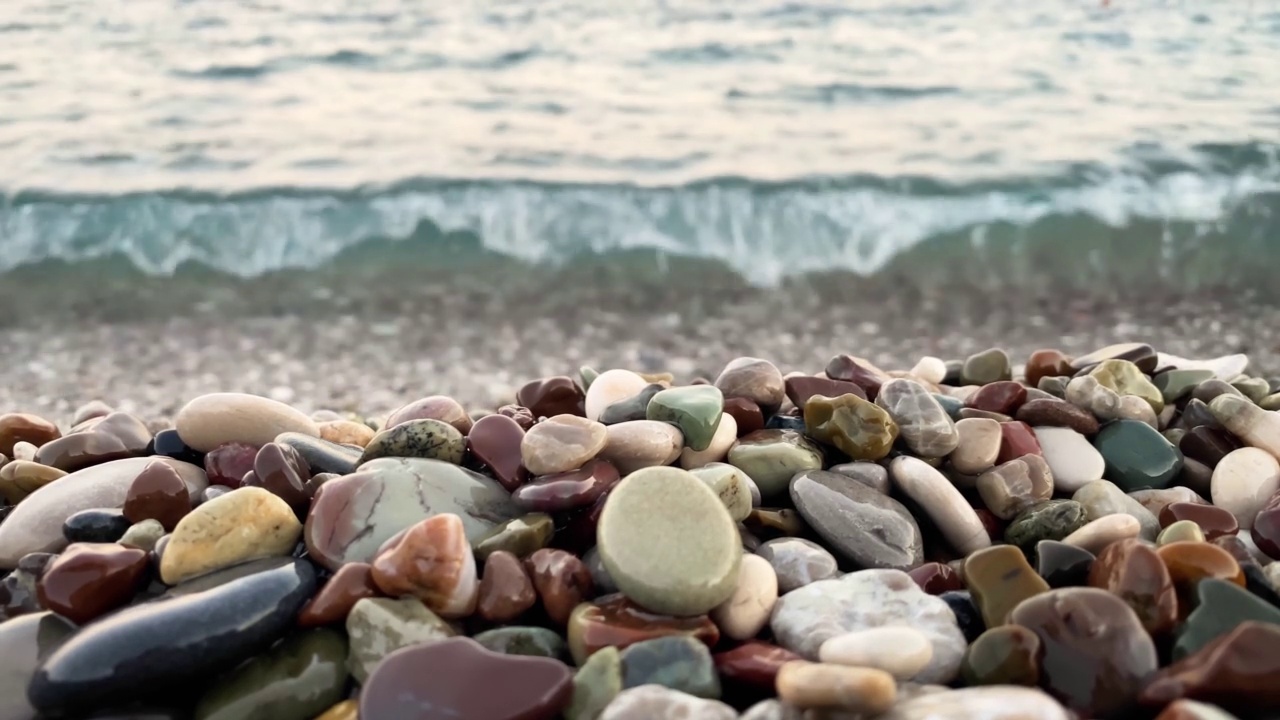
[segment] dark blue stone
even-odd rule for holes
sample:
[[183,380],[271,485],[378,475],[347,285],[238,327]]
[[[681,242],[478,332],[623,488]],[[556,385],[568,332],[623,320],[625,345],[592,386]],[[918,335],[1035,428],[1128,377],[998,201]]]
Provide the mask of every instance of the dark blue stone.
[[344,475],[353,473],[361,456],[360,450],[300,433],[288,432],[277,436],[275,442],[289,446],[298,452],[310,467],[311,474],[328,473]]
[[118,541],[133,523],[124,517],[121,509],[91,509],[78,512],[72,515],[64,522],[63,533],[68,542],[111,543]]
[[804,418],[797,416],[774,414],[765,423],[765,429],[770,429],[793,430],[801,433],[805,432]]
[[314,570],[306,561],[295,561],[211,586],[206,578],[202,590],[171,596],[130,607],[87,626],[52,654],[36,673],[28,689],[28,698],[38,711],[57,717],[162,698],[222,673],[269,647],[292,627],[302,605],[315,593],[316,581]]
[[193,464],[199,467],[204,467],[204,454],[191,448],[184,443],[175,429],[167,429],[156,434],[151,441],[147,449],[147,455],[155,455],[168,457]]
[[981,614],[976,607],[969,591],[949,591],[937,596],[946,602],[956,616],[958,624],[968,643],[972,644],[986,629],[985,623]]

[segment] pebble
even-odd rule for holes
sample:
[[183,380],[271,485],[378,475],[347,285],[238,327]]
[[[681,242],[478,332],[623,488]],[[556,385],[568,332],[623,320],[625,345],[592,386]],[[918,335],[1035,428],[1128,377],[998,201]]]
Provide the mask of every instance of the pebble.
[[174,423],[180,437],[189,447],[201,452],[208,452],[220,445],[232,442],[260,446],[272,441],[283,432],[298,432],[318,438],[320,430],[309,417],[287,405],[264,397],[238,393],[214,393],[197,397],[185,405],[176,415]]
[[777,674],[783,664],[802,658],[798,655],[778,646],[756,640],[749,640],[732,649],[715,654],[713,659],[722,679],[730,686],[736,689],[747,688],[772,694],[775,690]]
[[960,673],[968,686],[998,685],[1016,685],[1037,687],[1040,682],[1042,645],[1038,635],[1023,626],[1006,624],[986,630],[967,649]]
[[1211,577],[1199,580],[1194,586],[1194,595],[1188,604],[1194,607],[1182,625],[1176,632],[1172,655],[1175,662],[1200,651],[1218,638],[1236,629],[1242,622],[1255,621],[1280,627],[1280,608],[1270,604],[1233,582]]
[[15,445],[20,442],[29,443],[37,448],[62,436],[57,425],[36,415],[21,413],[0,414],[0,454],[15,458],[19,457],[14,452]]
[[0,493],[10,505],[16,505],[33,492],[55,480],[69,474],[64,471],[31,461],[16,460],[6,463],[0,463]]
[[1226,455],[1214,470],[1211,483],[1211,493],[1214,506],[1224,509],[1232,513],[1241,529],[1247,530],[1253,527],[1254,520],[1270,498],[1280,490],[1280,464],[1274,456],[1253,446],[1235,450]]
[[1042,456],[1043,452],[1037,439],[1031,427],[1023,422],[1005,420],[1001,424],[1001,448],[997,458],[997,463],[1003,463],[1010,460],[1030,455]]
[[63,525],[63,535],[69,543],[114,543],[120,539],[131,525],[119,509],[91,509],[79,511],[67,518]]
[[1126,494],[1113,483],[1103,480],[1098,480],[1086,484],[1075,491],[1071,498],[1083,506],[1087,521],[1094,521],[1111,514],[1123,514],[1131,516],[1139,522],[1141,529],[1139,535],[1145,540],[1154,541],[1160,529],[1160,520],[1136,500]]
[[1026,553],[1030,553],[1040,541],[1047,540],[1061,541],[1086,523],[1086,513],[1082,505],[1070,500],[1050,500],[1033,506],[1021,512],[1010,522],[1005,531],[1005,541],[1020,548]]
[[161,580],[173,586],[184,580],[255,559],[290,554],[302,532],[302,527],[287,504],[277,496],[261,488],[243,487],[200,505],[178,523],[170,537],[159,566]]
[[565,720],[596,720],[613,699],[623,690],[621,658],[617,648],[605,647],[593,654],[576,672],[573,681],[573,694],[571,702],[565,713]]
[[722,393],[725,398],[742,398],[750,400],[763,408],[775,410],[782,404],[785,394],[785,387],[782,374],[774,364],[764,359],[749,357],[739,357],[729,362],[713,383]]
[[965,360],[960,373],[961,384],[968,385],[981,385],[1011,379],[1011,364],[1007,354],[1003,349],[993,348],[970,356]]
[[1124,601],[1133,610],[1147,632],[1154,637],[1160,637],[1172,630],[1178,618],[1178,599],[1172,578],[1164,562],[1154,548],[1136,539],[1125,539],[1111,544],[1099,552],[1088,573],[1088,585],[1110,592]]
[[778,578],[769,561],[757,555],[744,555],[741,561],[734,593],[724,602],[711,610],[710,616],[720,629],[723,636],[739,641],[747,640],[756,636],[767,624],[778,597]]
[[414,597],[420,600],[433,612],[446,619],[467,617],[475,610],[479,585],[475,560],[461,519],[457,515],[445,513],[424,519],[384,543],[371,564],[371,579],[380,591],[391,597]]
[[1000,686],[968,688],[925,694],[900,703],[884,715],[878,716],[877,720],[998,720],[1069,720],[1070,716],[1060,703],[1039,690],[1002,685]]
[[125,413],[113,413],[103,418],[92,420],[91,425],[46,443],[36,451],[35,461],[70,473],[80,469],[112,460],[145,456],[152,440],[152,433],[140,419]]
[[340,632],[330,629],[317,629],[296,634],[217,679],[200,697],[193,714],[195,720],[310,720],[342,699],[348,676],[344,663],[347,653],[347,642]]
[[920,682],[948,682],[956,676],[966,645],[954,613],[944,600],[925,594],[905,572],[885,569],[853,572],[838,579],[818,581],[783,595],[778,600],[771,621],[773,634],[781,646],[810,659],[817,659],[821,644],[833,637],[855,631],[884,626],[909,626],[925,634],[933,645],[933,656],[928,666],[915,677]]
[[955,423],[958,439],[957,447],[950,455],[951,464],[957,471],[969,475],[978,475],[993,467],[999,454],[1002,438],[1000,424],[994,420],[983,418],[966,418]]
[[165,531],[172,531],[183,517],[192,510],[192,502],[186,484],[171,464],[160,460],[154,460],[147,464],[130,485],[122,510],[123,517],[132,525],[149,519],[159,521]]
[[845,475],[817,470],[798,472],[791,481],[790,493],[796,508],[812,528],[844,558],[860,568],[888,568],[907,569],[923,562],[923,543],[920,530],[915,520],[907,509],[887,495],[875,491]]
[[896,698],[896,688],[892,674],[877,669],[820,663],[798,660],[783,665],[778,674],[776,684],[779,700],[801,708],[836,708],[874,715],[885,712],[893,705]]
[[574,608],[595,596],[594,584],[589,570],[579,558],[571,553],[557,549],[540,549],[531,554],[524,562],[526,568],[547,615],[553,623],[563,626],[567,623]]
[[826,375],[832,379],[852,382],[860,386],[869,400],[874,400],[884,382],[892,378],[884,371],[865,359],[848,355],[840,355],[831,359],[825,369]]
[[950,544],[958,551],[966,555],[989,546],[991,541],[981,521],[955,487],[940,472],[919,459],[909,456],[899,456],[890,463],[890,475],[896,488],[910,498],[924,510]]
[[975,486],[985,506],[1000,519],[1010,520],[1025,510],[1052,497],[1054,489],[1054,478],[1045,459],[1039,456],[1028,455],[1002,464],[984,473],[977,478]]
[[923,385],[909,379],[893,379],[883,384],[874,403],[887,411],[898,428],[900,438],[914,454],[924,458],[934,458],[947,456],[957,448],[960,438],[955,425],[942,407],[933,396]]
[[815,444],[799,433],[791,430],[758,430],[739,438],[728,452],[727,462],[745,472],[754,482],[764,498],[774,497],[786,491],[793,476],[802,470],[823,469],[823,454]]
[[574,609],[567,625],[567,636],[571,654],[576,664],[580,666],[595,652],[608,646],[623,649],[641,641],[672,635],[689,635],[709,646],[714,646],[720,637],[719,628],[705,615],[686,617],[668,616],[650,612],[620,594],[612,594],[582,603]]
[[[635,420],[606,426],[606,443],[596,456],[615,466],[623,477],[641,468],[668,465],[680,457],[684,442],[681,431],[673,425],[652,420]],[[731,436],[724,448],[725,452],[736,437]]]
[[[931,595],[940,595],[946,592],[964,589],[964,583],[956,567],[938,562],[930,562],[911,569],[908,573],[921,589]],[[958,568],[963,569],[963,563],[957,563]]]
[[507,626],[484,631],[474,635],[473,639],[483,647],[494,652],[505,654],[558,659],[567,655],[567,643],[556,631],[534,626]]
[[1049,465],[1056,490],[1069,493],[1076,491],[1088,483],[1102,479],[1106,470],[1106,460],[1085,436],[1070,428],[1056,427],[1040,427],[1033,430],[1041,449],[1041,454]]
[[304,606],[299,613],[298,623],[301,628],[316,627],[345,622],[350,611],[359,600],[378,596],[380,591],[373,581],[371,575],[371,567],[368,563],[351,562],[340,567],[315,595]]
[[1176,502],[1207,504],[1209,503],[1189,488],[1176,486],[1171,488],[1159,489],[1141,490],[1128,493],[1128,496],[1139,502],[1151,512],[1158,516],[1167,505]]
[[1126,492],[1143,489],[1167,487],[1182,468],[1183,458],[1179,450],[1149,425],[1134,420],[1119,419],[1103,427],[1095,437],[1092,443],[1106,461],[1106,477]]
[[804,422],[808,435],[821,442],[834,446],[854,460],[879,460],[888,454],[899,434],[899,428],[887,411],[871,402],[853,394],[848,394],[833,398],[815,396],[809,399],[804,406]]
[[640,469],[622,480],[609,495],[598,525],[598,548],[605,567],[621,591],[636,602],[652,611],[675,615],[699,615],[726,601],[734,591],[742,552],[736,528],[721,500],[700,480],[687,471],[666,467]]
[[[512,501],[524,511],[553,512],[591,506],[611,489],[621,478],[619,471],[607,461],[597,458],[586,463],[583,467],[563,473],[542,476],[516,487],[511,496]],[[483,417],[476,425],[478,432],[485,421]]]
[[0,647],[5,651],[0,657],[0,717],[16,720],[25,720],[38,716],[27,698],[27,688],[34,674],[43,661],[76,632],[75,626],[63,618],[49,612],[40,612],[10,619],[0,624]]
[[723,412],[724,396],[718,388],[709,385],[668,388],[654,395],[646,408],[646,419],[669,423],[679,428],[683,435],[685,444],[694,451],[707,450],[713,440]]
[[832,398],[847,394],[853,394],[866,400],[866,392],[856,383],[819,376],[795,375],[786,378],[785,383],[787,397],[796,408],[804,408],[809,399],[817,395]]
[[491,530],[473,541],[472,546],[477,558],[483,561],[491,554],[498,551],[507,551],[519,558],[524,558],[545,547],[550,543],[555,531],[554,522],[551,516],[544,513],[529,513],[496,526]]
[[601,417],[605,410],[615,404],[637,396],[649,385],[644,378],[632,371],[621,369],[612,369],[604,372],[593,379],[585,394],[584,407],[585,417],[591,420],[604,422]]
[[1119,540],[1138,537],[1141,531],[1141,525],[1136,518],[1128,515],[1116,514],[1102,517],[1088,522],[1061,540],[1066,544],[1077,546],[1094,553],[1099,552],[1108,545]]
[[1100,427],[1098,419],[1089,411],[1062,400],[1041,398],[1029,400],[1018,409],[1014,419],[1034,427],[1057,427],[1068,428],[1087,436],[1095,435]]
[[901,626],[890,626],[865,629],[831,637],[819,646],[818,659],[823,663],[878,669],[889,674],[898,680],[909,680],[928,666],[933,654],[933,645],[927,636],[911,627]]
[[946,363],[940,358],[929,356],[924,356],[917,363],[909,372],[913,375],[925,381],[936,385],[942,384],[946,376]]
[[1159,414],[1164,408],[1163,394],[1134,363],[1121,359],[1109,359],[1103,361],[1088,372],[1098,383],[1122,396],[1135,396],[1141,398],[1151,406],[1154,413]]
[[241,443],[223,443],[204,455],[203,463],[210,483],[234,489],[242,486],[244,477],[253,470],[253,465],[260,446]]
[[451,425],[462,435],[467,436],[473,427],[473,422],[461,404],[451,397],[435,395],[415,400],[399,408],[388,416],[382,425],[384,431],[393,429],[400,425],[414,420],[431,419]]
[[[639,392],[630,397],[616,401],[606,407],[597,418],[599,422],[608,425],[629,421],[646,419],[648,405],[654,395],[667,388],[664,384],[648,383]],[[738,399],[726,400],[726,413],[731,406],[748,405],[754,409],[756,415],[760,415],[760,409],[749,401]],[[764,425],[762,416],[759,424]]]
[[599,716],[599,720],[653,720],[657,718],[685,718],[701,720],[737,720],[737,713],[732,707],[716,700],[704,699],[658,685],[646,685],[624,690],[615,697]]
[[456,427],[444,421],[432,418],[406,420],[376,434],[365,447],[357,465],[362,465],[372,460],[385,457],[421,458],[439,460],[454,464],[462,464],[466,446],[466,438]]
[[318,423],[319,438],[327,442],[342,445],[350,445],[365,448],[375,435],[375,431],[367,425],[349,420],[333,420]]
[[737,440],[739,432],[738,424],[734,416],[726,412],[722,416],[710,443],[705,450],[696,451],[689,447],[683,447],[679,454],[680,466],[685,469],[693,469],[724,460]]
[[697,697],[715,699],[721,696],[721,686],[707,645],[688,635],[671,635],[642,641],[630,645],[621,652],[622,678],[624,688],[658,685]]
[[1280,414],[1263,410],[1245,398],[1227,394],[1213,399],[1209,404],[1209,410],[1222,426],[1247,445],[1266,451],[1274,457],[1280,458]]
[[720,499],[727,509],[732,520],[740,522],[746,519],[756,502],[759,491],[749,477],[739,468],[724,463],[712,462],[691,470],[692,474],[704,482]]
[[521,447],[526,431],[515,419],[499,414],[484,416],[476,421],[466,439],[467,450],[472,458],[482,464],[506,490],[515,491],[528,481],[529,473],[522,463]]
[[1275,650],[1280,640],[1280,626],[1248,620],[1218,637],[1193,654],[1157,672],[1141,693],[1140,702],[1151,707],[1162,707],[1168,703],[1191,697],[1210,700],[1223,707],[1243,715],[1280,709],[1280,691],[1273,682],[1280,673],[1280,661]]
[[839,573],[836,559],[828,550],[813,542],[802,538],[784,537],[765,542],[756,550],[756,554],[768,561],[775,572],[780,593],[784,594],[818,581],[836,577]]
[[968,407],[1011,417],[1026,400],[1028,395],[1028,389],[1020,383],[1012,381],[997,381],[981,387],[967,398],[965,402]]
[[1181,520],[1171,524],[1160,532],[1156,540],[1156,545],[1161,546],[1175,542],[1186,541],[1207,542],[1204,532],[1195,522],[1188,520]]
[[438,642],[454,636],[454,631],[446,622],[432,612],[417,598],[390,599],[386,598],[365,598],[356,602],[347,615],[345,626],[349,640],[348,668],[352,676],[362,684],[366,684],[371,673],[386,656],[401,648]]
[[1049,591],[1049,584],[1034,571],[1020,550],[1012,545],[999,545],[978,551],[965,558],[963,566],[964,579],[974,603],[982,614],[985,627],[992,628],[1006,624],[1013,609],[1027,599]]
[[606,444],[608,438],[606,426],[579,416],[561,414],[552,417],[533,426],[523,437],[520,448],[523,465],[534,475],[543,475],[564,472],[581,467],[599,454]]
[[123,546],[138,548],[148,552],[153,550],[160,538],[165,535],[165,529],[157,520],[145,520],[129,527],[118,541]]

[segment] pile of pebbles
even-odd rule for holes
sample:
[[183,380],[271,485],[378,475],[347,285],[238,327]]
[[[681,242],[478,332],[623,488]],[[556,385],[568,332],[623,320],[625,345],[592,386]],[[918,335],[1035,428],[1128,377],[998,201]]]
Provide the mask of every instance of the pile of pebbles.
[[185,404],[170,427],[154,433],[143,420],[96,401],[81,408],[69,430],[29,413],[0,414],[0,568],[0,718],[131,717],[215,720],[649,720],[665,718],[720,720],[1066,720],[1070,718],[1251,719],[1280,716],[1280,392],[1249,374],[1243,354],[1191,361],[1130,342],[1073,358],[1051,349],[1033,353],[1017,378],[1007,353],[994,348],[954,362],[926,356],[908,371],[886,371],[857,356],[837,355],[819,375],[783,374],[767,359],[736,358],[716,377],[677,386],[672,376],[617,369],[538,379],[490,414],[470,413],[449,396],[418,398],[379,421],[324,411],[309,416],[276,400],[238,393],[208,393]]

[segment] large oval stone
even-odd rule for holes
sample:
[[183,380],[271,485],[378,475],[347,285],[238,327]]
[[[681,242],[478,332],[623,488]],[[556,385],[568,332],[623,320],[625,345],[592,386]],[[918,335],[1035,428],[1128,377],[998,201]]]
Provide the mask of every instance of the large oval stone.
[[383,543],[402,530],[434,514],[453,513],[461,517],[469,541],[474,542],[496,526],[519,515],[520,511],[504,488],[492,479],[444,461],[409,458],[382,458],[362,465],[356,473],[330,481],[321,486],[314,499],[306,522],[305,533],[309,557],[334,571],[345,562],[369,562]]
[[919,527],[909,511],[895,500],[845,475],[817,470],[798,472],[791,481],[790,493],[797,509],[809,524],[840,554],[860,568],[887,568],[908,569],[923,562],[923,543]]
[[223,568],[260,558],[288,555],[294,548],[302,531],[302,527],[289,505],[277,496],[262,488],[243,487],[220,496],[197,507],[180,521],[171,535],[160,561],[160,574],[163,581],[170,585]]
[[954,424],[946,412],[930,392],[921,384],[908,379],[894,379],[883,384],[874,403],[885,409],[898,427],[901,439],[915,455],[928,458],[944,457],[955,450],[959,442],[959,434]]
[[345,665],[348,644],[342,634],[330,629],[316,629],[295,634],[264,654],[254,658],[218,679],[201,697],[194,712],[195,720],[302,720],[315,717],[341,699],[348,675]]
[[1104,426],[1094,438],[1094,446],[1106,461],[1106,478],[1126,492],[1150,488],[1163,488],[1168,486],[1183,466],[1183,459],[1179,450],[1151,426],[1137,420],[1119,419]]
[[195,398],[182,408],[175,418],[175,426],[182,440],[190,447],[201,452],[207,452],[225,443],[242,443],[259,447],[273,441],[281,433],[298,432],[319,438],[319,428],[307,415],[285,404],[263,397],[239,393],[212,393]]

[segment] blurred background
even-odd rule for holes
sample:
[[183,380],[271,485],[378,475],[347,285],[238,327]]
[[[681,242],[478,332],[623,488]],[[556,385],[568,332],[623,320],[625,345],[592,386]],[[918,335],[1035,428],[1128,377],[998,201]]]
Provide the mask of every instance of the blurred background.
[[713,376],[729,358],[749,354],[812,373],[841,351],[893,368],[1001,345],[1019,357],[1041,346],[1081,353],[1112,341],[1143,340],[1185,357],[1249,352],[1258,373],[1280,371],[1280,292],[1280,4],[1261,1],[1120,0],[1041,4],[980,0],[627,0],[310,0],[206,1],[4,0],[0,10],[0,407],[62,417],[93,397],[147,417],[167,417],[192,396],[219,389],[262,393],[300,406],[379,413],[426,394],[451,394],[474,408],[504,402],[523,381],[588,365]]

